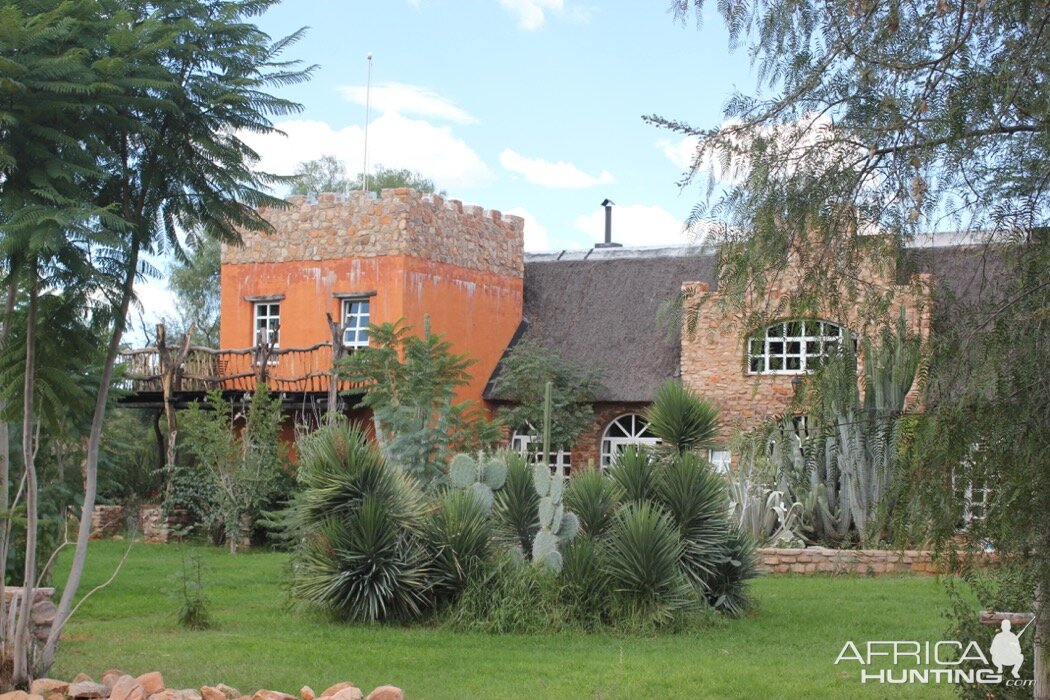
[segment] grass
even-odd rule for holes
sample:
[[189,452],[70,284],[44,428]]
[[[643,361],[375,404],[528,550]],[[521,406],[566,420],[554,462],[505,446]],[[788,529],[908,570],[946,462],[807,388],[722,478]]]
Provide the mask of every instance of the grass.
[[[947,606],[942,584],[930,577],[763,577],[753,584],[759,608],[749,616],[689,634],[642,637],[570,634],[539,636],[461,634],[425,627],[346,626],[288,610],[282,585],[287,555],[255,552],[232,556],[217,548],[193,547],[203,560],[203,577],[214,628],[204,631],[185,631],[176,623],[177,591],[185,554],[179,546],[138,544],[114,584],[93,596],[69,623],[52,676],[68,679],[82,671],[97,677],[104,668],[117,667],[134,674],[161,670],[169,687],[196,687],[223,682],[249,693],[261,687],[295,693],[305,684],[319,691],[336,681],[350,680],[367,691],[386,682],[402,687],[410,700],[477,697],[496,698],[731,698],[952,697],[951,687],[860,685],[857,666],[834,666],[834,661],[846,640],[940,640],[947,625],[940,612]],[[92,542],[82,592],[109,578],[123,551],[121,542]],[[62,583],[68,556],[59,566],[58,585]]]

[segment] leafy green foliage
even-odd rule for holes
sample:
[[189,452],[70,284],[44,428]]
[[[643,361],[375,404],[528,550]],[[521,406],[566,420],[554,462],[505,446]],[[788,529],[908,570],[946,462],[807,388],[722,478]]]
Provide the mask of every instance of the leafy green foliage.
[[554,351],[537,341],[524,341],[516,345],[501,363],[499,373],[493,382],[492,393],[513,402],[500,408],[499,413],[504,423],[512,428],[531,433],[543,428],[545,389],[547,382],[551,382],[551,426],[550,443],[553,450],[567,449],[575,443],[581,433],[594,422],[592,403],[600,388],[600,372],[564,360]]
[[217,239],[204,239],[199,241],[196,248],[191,250],[183,263],[174,265],[168,278],[169,288],[175,293],[180,317],[178,321],[183,333],[193,329],[193,343],[209,347],[218,347],[219,337],[220,285],[220,245]]
[[470,402],[453,403],[457,390],[469,382],[468,369],[474,360],[451,353],[451,343],[426,329],[423,337],[415,336],[403,321],[370,326],[370,346],[358,350],[344,360],[339,370],[341,376],[351,381],[365,383],[367,392],[359,405],[372,409],[377,442],[389,462],[417,477],[427,486],[440,483],[444,478],[450,456],[457,451],[471,451],[494,444],[500,437],[498,429]]
[[348,178],[345,162],[333,155],[327,154],[317,159],[298,163],[292,176],[290,194],[295,195],[307,195],[313,193],[335,193],[346,192],[353,188]]
[[754,539],[734,526],[729,528],[728,537],[725,543],[724,556],[716,560],[713,571],[706,575],[704,595],[707,601],[714,609],[735,617],[740,616],[754,604],[746,586],[750,580],[758,576],[758,561]]
[[539,528],[538,506],[540,498],[533,485],[534,472],[521,456],[512,453],[507,455],[507,474],[504,486],[495,493],[493,513],[497,536],[510,546],[518,549],[521,553],[530,552],[532,543]]
[[677,454],[711,446],[718,433],[719,425],[719,413],[718,409],[677,380],[668,380],[660,388],[644,415],[651,432],[661,440],[661,445]]
[[659,473],[654,469],[654,458],[651,451],[643,447],[629,446],[617,455],[607,473],[617,485],[627,501],[637,503],[653,499],[656,495],[656,481]]
[[623,495],[618,484],[600,471],[591,469],[573,476],[566,488],[564,499],[566,507],[579,517],[581,533],[589,538],[600,538],[611,524],[613,515]]
[[491,551],[492,541],[492,521],[485,506],[469,491],[451,490],[438,500],[433,510],[427,516],[424,527],[427,544],[431,554],[434,594],[439,600],[453,596],[462,591],[471,575],[485,567]]
[[629,503],[615,515],[603,544],[606,549],[605,563],[610,584],[629,617],[652,620],[657,623],[671,621],[677,613],[698,606],[698,598],[679,566],[684,547],[674,523],[669,516],[653,503]]
[[725,548],[729,535],[725,509],[727,499],[724,481],[704,460],[691,452],[679,456],[664,467],[657,482],[655,499],[669,515],[677,527],[683,546],[680,562],[682,570],[694,585],[706,590],[716,565],[725,558]]
[[292,594],[300,600],[319,606],[340,618],[367,621],[418,617],[430,602],[429,560],[422,531],[422,495],[416,482],[405,472],[387,467],[382,455],[358,428],[335,422],[322,427],[300,443],[299,480],[303,492],[293,503],[291,517],[303,538],[293,566]]
[[200,555],[189,556],[188,562],[184,551],[181,571],[177,574],[178,592],[178,608],[176,612],[176,621],[182,628],[190,630],[204,630],[212,627],[212,621],[209,609],[209,601],[205,593],[202,573],[203,565]]
[[[207,410],[197,403],[192,404],[183,415],[183,446],[196,460],[196,477],[201,479],[200,488],[211,491],[216,508],[207,519],[220,524],[232,554],[237,551],[239,540],[250,535],[254,522],[264,508],[272,504],[280,479],[285,464],[284,449],[278,438],[282,419],[280,398],[270,397],[265,385],[258,385],[246,409],[243,427],[238,434],[235,417],[235,405],[224,400],[219,392],[209,393]],[[194,479],[192,472],[187,478]]]
[[[436,193],[434,181],[418,173],[405,168],[391,168],[385,167],[381,164],[376,164],[368,175],[367,180],[367,190],[378,195],[384,189],[407,187],[423,193]],[[361,190],[365,189],[365,176],[358,172],[350,189]]]

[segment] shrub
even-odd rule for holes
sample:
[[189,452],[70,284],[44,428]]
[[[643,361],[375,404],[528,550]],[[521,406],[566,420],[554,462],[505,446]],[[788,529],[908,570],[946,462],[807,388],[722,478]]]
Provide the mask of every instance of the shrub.
[[648,502],[627,504],[617,512],[604,540],[606,569],[615,597],[614,603],[626,617],[641,622],[650,621],[654,624],[667,624],[678,614],[696,607],[697,599],[695,593],[679,567],[684,548],[676,527],[671,518],[656,505]]
[[596,629],[609,620],[610,599],[612,592],[604,558],[604,552],[595,539],[588,537],[579,537],[570,542],[563,551],[563,566],[558,579],[561,585],[560,599],[565,608],[566,616],[587,629]]
[[729,536],[726,512],[726,492],[724,483],[705,460],[693,453],[683,453],[675,456],[661,470],[656,485],[656,500],[662,506],[676,526],[683,545],[680,561],[682,570],[693,584],[705,588],[707,579],[713,574],[718,564],[724,560],[726,543]]
[[449,598],[460,592],[465,586],[472,573],[484,565],[491,552],[492,522],[486,509],[473,492],[464,490],[452,490],[443,495],[426,518],[425,529],[427,544],[431,559],[432,579],[435,595],[439,600]]
[[538,506],[540,498],[534,487],[532,470],[521,456],[514,453],[507,453],[507,475],[503,487],[495,493],[493,513],[497,537],[504,543],[510,546],[519,548],[523,555],[531,551],[533,540],[539,528]]
[[476,570],[456,604],[448,613],[447,624],[456,630],[502,634],[539,634],[559,631],[567,628],[568,622],[558,599],[558,581],[554,574],[545,568],[527,565],[520,555],[506,551],[487,567]]
[[594,538],[599,537],[605,532],[612,521],[613,515],[623,496],[622,488],[614,481],[598,470],[591,469],[575,475],[567,485],[564,498],[566,506],[578,516],[582,534]]
[[718,409],[694,392],[675,380],[668,380],[659,389],[652,403],[644,414],[649,426],[649,430],[661,440],[663,448],[673,454],[687,452],[710,446],[718,431],[719,417]]
[[656,494],[656,484],[657,474],[653,466],[653,458],[651,452],[643,447],[631,446],[617,455],[608,472],[613,481],[618,485],[623,494],[623,498],[632,503],[639,503],[653,499]]
[[730,528],[725,546],[725,555],[716,565],[712,573],[705,578],[706,587],[705,594],[707,601],[714,609],[732,616],[740,616],[751,606],[752,602],[747,592],[747,581],[758,576],[758,559],[753,539],[734,526]]
[[417,483],[404,472],[388,467],[374,444],[368,444],[360,429],[337,422],[324,426],[301,443],[299,480],[304,490],[295,502],[289,519],[304,536],[293,565],[292,593],[295,597],[321,607],[342,618],[365,621],[416,617],[429,605],[431,592],[430,562],[421,530],[423,515],[421,492]]

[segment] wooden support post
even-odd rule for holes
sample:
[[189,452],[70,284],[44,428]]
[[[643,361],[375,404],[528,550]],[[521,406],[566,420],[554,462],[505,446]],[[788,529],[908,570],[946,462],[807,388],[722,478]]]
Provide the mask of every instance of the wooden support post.
[[325,313],[332,338],[332,351],[326,412],[326,416],[334,416],[336,412],[338,399],[338,383],[339,363],[346,354],[346,350],[343,340],[345,329],[345,323],[341,324],[335,322],[330,313]]
[[[176,382],[188,354],[194,326],[189,328],[174,356],[167,343],[165,324],[156,324],[156,344],[160,369],[160,377],[167,428],[167,442],[165,456],[165,469],[169,476],[174,471],[176,456],[177,419],[174,401],[174,394],[177,387]],[[166,491],[172,487],[170,477],[166,485]]]

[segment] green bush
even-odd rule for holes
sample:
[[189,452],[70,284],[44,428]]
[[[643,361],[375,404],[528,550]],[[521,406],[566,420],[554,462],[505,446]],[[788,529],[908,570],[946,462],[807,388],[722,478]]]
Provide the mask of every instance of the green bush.
[[423,514],[422,497],[418,484],[404,472],[388,467],[374,444],[369,444],[360,429],[339,422],[324,426],[301,443],[299,481],[303,488],[289,518],[304,535],[293,563],[292,595],[303,601],[315,604],[342,618],[365,621],[419,617],[431,602],[431,564],[422,530]]
[[559,576],[560,590],[560,599],[565,608],[566,617],[576,622],[585,629],[596,629],[608,622],[612,590],[606,570],[607,566],[603,550],[594,538],[588,537],[579,537],[568,543],[563,552],[563,566]]
[[617,512],[602,544],[605,549],[605,569],[615,594],[617,611],[629,619],[659,624],[671,622],[678,613],[687,612],[696,607],[698,599],[679,565],[684,549],[676,527],[670,516],[653,503],[643,502],[628,504]]
[[747,591],[747,582],[758,576],[758,558],[754,541],[750,536],[733,525],[729,530],[723,558],[717,563],[712,573],[705,578],[705,598],[714,609],[732,616],[741,616],[753,603]]
[[528,565],[517,553],[505,552],[488,566],[475,572],[456,604],[449,610],[445,622],[455,630],[501,634],[542,634],[564,630],[570,627],[571,621],[566,617],[558,595],[558,578],[546,568]]
[[617,483],[598,470],[590,469],[573,476],[566,487],[564,499],[566,506],[578,517],[582,534],[593,538],[600,537],[607,529],[612,521],[613,515],[623,496],[622,490]]
[[661,386],[645,414],[645,418],[649,425],[649,430],[661,440],[663,450],[675,454],[685,453],[710,446],[718,432],[719,410],[700,396],[675,380],[669,380]]
[[653,465],[653,456],[650,450],[639,446],[630,446],[617,455],[607,473],[619,487],[623,494],[623,498],[632,503],[639,503],[651,500],[656,496],[656,482],[658,474]]
[[532,544],[539,527],[538,509],[540,498],[534,487],[532,470],[520,455],[509,453],[507,457],[507,474],[504,486],[495,493],[493,513],[497,535],[504,544],[519,548],[523,555],[531,550]]
[[472,574],[484,565],[490,555],[492,547],[492,522],[487,511],[473,492],[464,490],[452,490],[443,495],[426,518],[425,531],[431,561],[433,587],[436,598],[440,600],[448,599],[461,591]]

